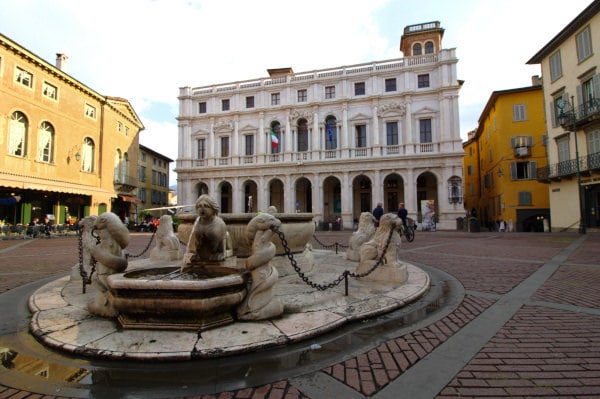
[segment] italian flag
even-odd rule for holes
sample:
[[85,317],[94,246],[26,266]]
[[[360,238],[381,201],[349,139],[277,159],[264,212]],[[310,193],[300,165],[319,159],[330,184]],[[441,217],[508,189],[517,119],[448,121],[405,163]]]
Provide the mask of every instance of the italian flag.
[[270,131],[272,147],[275,149],[276,149],[279,142],[279,141],[274,131],[272,130]]

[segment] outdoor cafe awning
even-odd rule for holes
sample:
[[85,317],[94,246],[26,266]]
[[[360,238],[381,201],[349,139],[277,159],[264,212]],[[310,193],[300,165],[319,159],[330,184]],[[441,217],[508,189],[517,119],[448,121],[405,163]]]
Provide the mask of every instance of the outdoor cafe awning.
[[118,196],[125,202],[130,202],[136,204],[140,204],[141,202],[141,200],[134,196],[120,195]]

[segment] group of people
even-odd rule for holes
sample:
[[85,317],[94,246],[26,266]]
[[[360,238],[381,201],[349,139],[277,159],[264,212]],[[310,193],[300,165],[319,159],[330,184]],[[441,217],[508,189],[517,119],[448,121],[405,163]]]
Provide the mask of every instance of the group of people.
[[47,217],[44,218],[44,222],[40,224],[39,218],[34,217],[28,226],[27,234],[34,236],[36,236],[39,234],[43,234],[46,236],[50,236],[53,229],[53,225],[51,220]]
[[[397,215],[401,219],[403,224],[405,228],[408,228],[407,221],[408,213],[403,202],[400,202],[398,206]],[[381,217],[384,213],[383,204],[382,202],[378,202],[372,213],[376,220],[375,225],[377,227],[379,226],[379,222]]]

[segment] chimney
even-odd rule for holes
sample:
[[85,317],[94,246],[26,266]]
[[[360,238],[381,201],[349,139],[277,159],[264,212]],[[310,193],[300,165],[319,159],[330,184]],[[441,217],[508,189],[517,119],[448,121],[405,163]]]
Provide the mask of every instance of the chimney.
[[68,57],[64,54],[60,53],[57,53],[56,56],[57,56],[56,61],[56,67],[61,70],[65,72],[66,72],[67,61]]
[[532,76],[532,86],[542,86],[542,80],[539,75],[536,75]]

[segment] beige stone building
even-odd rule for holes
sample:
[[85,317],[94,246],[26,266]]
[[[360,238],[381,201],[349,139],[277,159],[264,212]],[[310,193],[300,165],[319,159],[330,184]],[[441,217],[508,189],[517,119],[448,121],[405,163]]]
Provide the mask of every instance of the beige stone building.
[[102,95],[65,72],[67,57],[61,53],[57,55],[55,66],[5,36],[0,36],[0,196],[20,195],[22,200],[17,207],[0,208],[0,220],[12,224],[28,224],[33,217],[42,218],[50,214],[58,225],[90,215],[112,210],[124,217],[135,211],[134,202],[136,198],[139,133],[144,127],[132,106],[126,99]]
[[600,38],[600,0],[594,1],[529,60],[527,64],[540,64],[542,73],[546,122],[548,134],[548,167],[538,169],[538,180],[548,184],[553,231],[576,231],[585,232],[587,228],[600,228]]
[[[169,200],[170,199],[169,176],[170,164],[173,160],[145,146],[140,144],[138,174],[139,184],[137,192],[137,208],[138,214],[145,210],[150,209],[165,207],[171,204]],[[161,212],[156,212],[155,216],[159,216]]]
[[442,49],[443,30],[438,21],[406,26],[400,44],[401,58],[296,73],[292,68],[268,69],[269,76],[238,82],[223,83],[202,87],[184,87],[180,89],[178,156],[176,168],[178,175],[178,200],[180,205],[193,204],[200,194],[206,193],[217,199],[223,213],[253,212],[274,206],[281,212],[311,212],[321,227],[333,224],[334,228],[352,228],[362,212],[372,211],[378,201],[383,203],[385,211],[396,212],[400,201],[404,201],[410,217],[419,221],[421,226],[455,229],[457,217],[464,215],[462,188],[462,145],[459,132],[458,97],[461,84],[456,75],[457,58],[454,49]]

